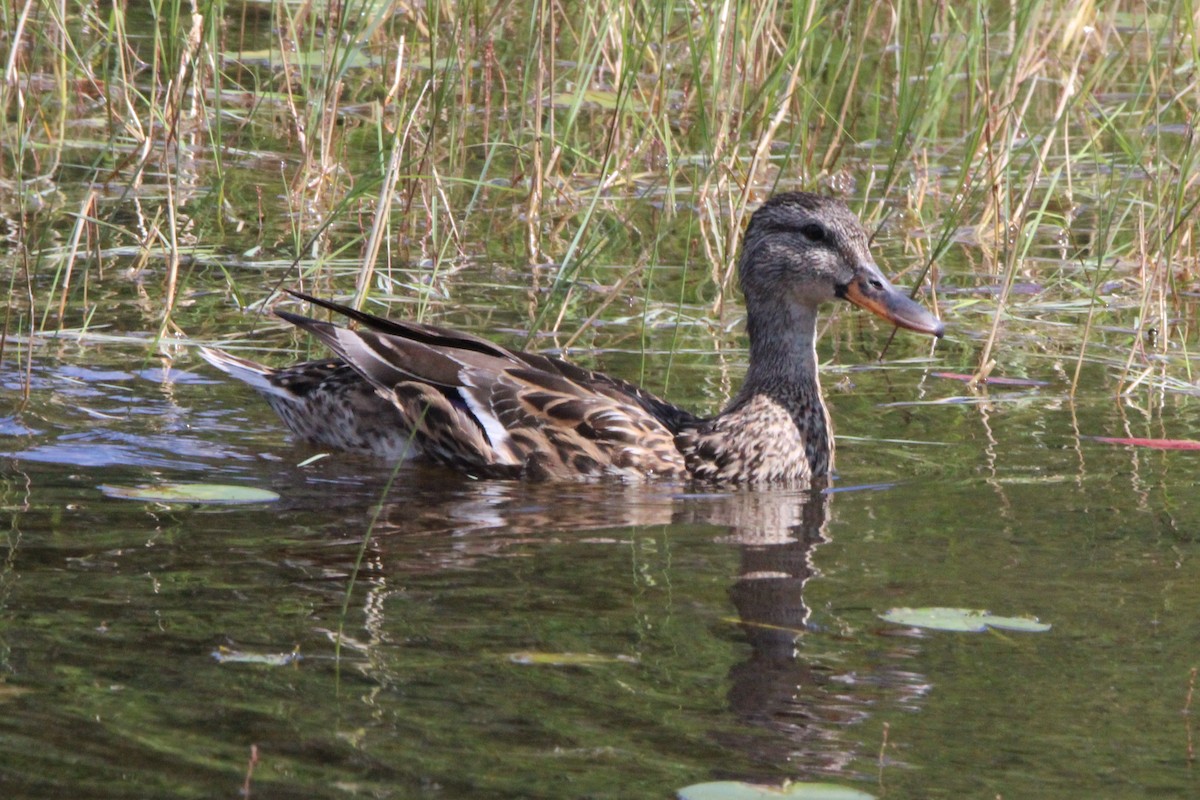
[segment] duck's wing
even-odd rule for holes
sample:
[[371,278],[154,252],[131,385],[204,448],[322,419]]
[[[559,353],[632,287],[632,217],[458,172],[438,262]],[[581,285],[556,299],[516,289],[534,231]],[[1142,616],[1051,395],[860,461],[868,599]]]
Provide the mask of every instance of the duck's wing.
[[549,356],[505,348],[485,338],[446,328],[421,323],[392,320],[355,309],[345,305],[288,289],[290,295],[352,319],[368,329],[426,345],[434,349],[489,356],[517,367],[524,367],[562,377],[576,385],[609,397],[618,402],[636,404],[674,433],[700,420],[697,416],[662,399],[638,385]]
[[398,323],[358,312],[347,315],[372,329],[356,331],[280,310],[279,316],[318,337],[400,411],[423,453],[461,469],[478,475],[506,477],[593,477],[612,473],[638,479],[656,475],[679,476],[686,474],[686,465],[674,442],[674,432],[633,393],[624,390],[622,382],[543,356],[514,352],[477,337],[414,323]]

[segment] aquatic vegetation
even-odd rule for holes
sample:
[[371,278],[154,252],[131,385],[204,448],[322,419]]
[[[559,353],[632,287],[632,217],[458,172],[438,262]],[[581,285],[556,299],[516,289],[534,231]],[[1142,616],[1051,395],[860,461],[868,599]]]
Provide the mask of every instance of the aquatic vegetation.
[[149,331],[168,354],[175,338],[212,336],[206,321],[225,302],[257,310],[279,284],[406,305],[417,318],[442,313],[442,299],[494,289],[482,304],[503,309],[526,341],[543,335],[586,348],[603,322],[726,329],[736,243],[747,213],[771,191],[809,187],[846,196],[878,229],[879,246],[917,283],[928,285],[959,330],[986,331],[978,347],[962,342],[953,360],[980,379],[994,369],[1066,370],[1073,391],[1088,363],[1114,374],[1116,391],[1190,391],[1194,325],[1196,153],[1186,102],[1194,16],[1147,4],[1117,7],[1027,2],[1003,8],[906,3],[901,14],[871,5],[773,2],[753,6],[641,3],[581,7],[576,15],[554,4],[414,7],[384,2],[267,6],[162,4],[152,18],[124,5],[61,18],[43,3],[2,8],[12,33],[0,96],[0,200],[11,234],[0,272],[10,286],[5,343],[62,330],[114,327],[106,307],[134,290],[144,299],[119,327]]

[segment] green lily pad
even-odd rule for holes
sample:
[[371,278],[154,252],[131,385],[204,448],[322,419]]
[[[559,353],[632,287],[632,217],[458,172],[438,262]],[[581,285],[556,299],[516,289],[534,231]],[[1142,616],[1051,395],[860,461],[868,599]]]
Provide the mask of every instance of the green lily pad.
[[99,489],[108,497],[146,502],[208,504],[240,504],[273,502],[279,499],[279,495],[271,491],[248,486],[198,483],[165,483],[156,485],[128,486],[100,485]]
[[794,800],[875,800],[874,795],[847,787],[829,783],[786,783],[780,787],[735,781],[720,781],[692,785],[678,790],[677,797],[681,800],[777,800],[782,797]]
[[221,646],[211,654],[220,663],[239,663],[260,664],[270,666],[283,666],[297,662],[302,658],[298,647],[290,653],[253,653],[235,650]]
[[508,659],[514,663],[524,665],[575,666],[589,666],[613,663],[636,663],[637,659],[629,656],[619,655],[614,656],[590,653],[574,653],[566,652],[562,653],[548,652],[522,651],[508,654]]
[[898,624],[943,631],[970,632],[981,632],[989,628],[1026,632],[1044,632],[1052,629],[1050,624],[1042,623],[1032,617],[1009,617],[992,615],[989,611],[969,609],[940,607],[926,607],[922,608],[894,608],[881,615],[880,619]]

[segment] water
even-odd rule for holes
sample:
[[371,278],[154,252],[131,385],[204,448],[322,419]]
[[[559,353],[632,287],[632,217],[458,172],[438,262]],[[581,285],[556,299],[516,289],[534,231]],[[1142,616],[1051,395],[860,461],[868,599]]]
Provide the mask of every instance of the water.
[[[337,456],[298,466],[311,452],[294,446],[253,392],[223,383],[202,365],[169,374],[75,358],[34,362],[35,401],[3,424],[4,501],[11,518],[0,582],[1,745],[6,796],[232,796],[248,781],[254,796],[650,797],[709,779],[827,779],[883,796],[1183,796],[1196,789],[1189,698],[1196,662],[1197,510],[1192,501],[1195,454],[1126,449],[1087,438],[1141,427],[1134,410],[1094,396],[1068,403],[1061,385],[998,391],[965,403],[910,403],[968,397],[958,382],[863,365],[841,375],[855,390],[829,394],[840,434],[838,491],[823,497],[800,492],[711,492],[676,486],[545,486],[471,481],[430,467],[401,468]],[[160,506],[105,498],[97,486],[173,480],[241,482],[281,493],[277,504],[245,507]],[[1036,616],[1054,626],[1047,634],[915,632],[877,619],[889,607],[957,606]],[[1195,428],[1195,404],[1179,401],[1150,415],[1165,431]]]

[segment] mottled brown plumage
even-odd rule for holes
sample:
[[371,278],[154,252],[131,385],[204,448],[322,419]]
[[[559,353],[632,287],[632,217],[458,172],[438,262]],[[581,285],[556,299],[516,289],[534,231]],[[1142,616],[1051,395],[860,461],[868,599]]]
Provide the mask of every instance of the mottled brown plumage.
[[750,362],[744,385],[726,409],[713,418],[701,418],[667,403],[633,384],[544,355],[509,350],[482,338],[429,325],[392,321],[299,293],[292,294],[361,323],[357,331],[280,310],[279,316],[321,338],[340,358],[274,370],[209,349],[201,352],[215,366],[256,387],[297,435],[321,445],[369,453],[393,459],[420,455],[482,478],[581,479],[616,476],[628,479],[688,478],[724,483],[812,485],[824,479],[832,465],[833,437],[818,383],[815,349],[817,307],[840,297],[904,327],[940,337],[942,323],[886,282],[870,255],[866,235],[856,217],[839,201],[797,191],[773,197],[754,213],[745,234],[738,272],[747,307]]

